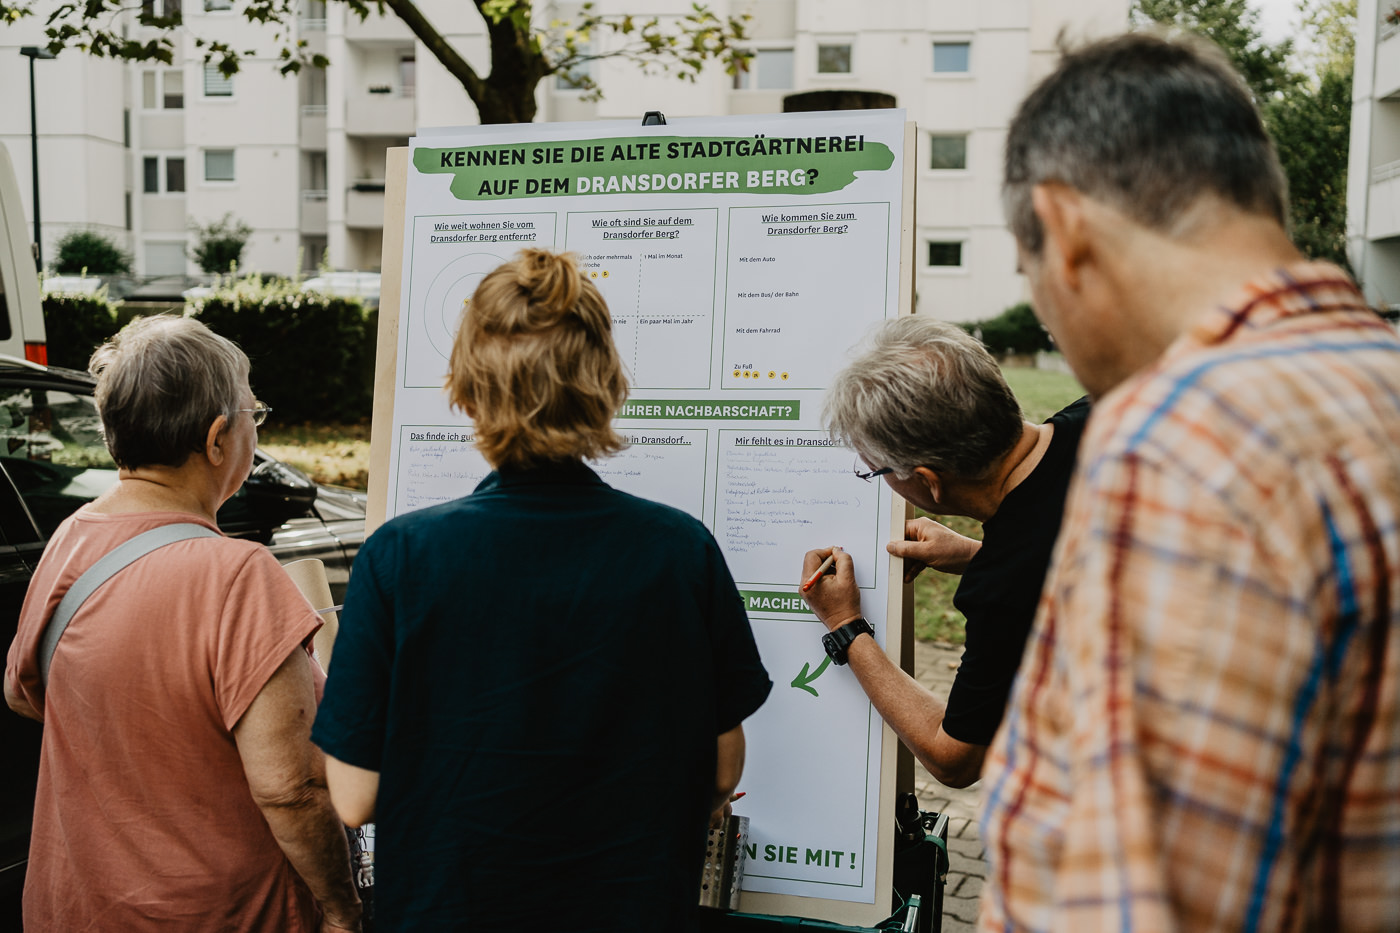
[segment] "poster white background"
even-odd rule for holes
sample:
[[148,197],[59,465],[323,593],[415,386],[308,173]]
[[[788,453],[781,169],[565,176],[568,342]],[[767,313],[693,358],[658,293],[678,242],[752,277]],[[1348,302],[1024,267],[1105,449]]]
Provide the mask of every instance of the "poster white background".
[[[594,467],[609,484],[692,513],[712,530],[746,599],[754,634],[775,688],[765,706],[745,724],[749,753],[736,812],[751,819],[746,890],[874,903],[881,723],[848,669],[824,663],[822,627],[797,596],[802,554],[810,548],[839,544],[854,555],[866,615],[884,644],[890,510],[887,487],[853,477],[853,452],[830,441],[820,424],[823,391],[852,348],[874,324],[897,313],[904,115],[901,110],[684,120],[656,127],[611,123],[529,125],[424,131],[412,143],[407,189],[403,277],[388,512],[392,516],[468,494],[490,469],[473,445],[470,421],[448,409],[441,387],[463,303],[484,275],[524,245],[573,250],[608,302],[633,391],[617,428],[633,442],[628,451]],[[637,171],[636,165],[598,165],[584,195],[573,184],[548,196],[483,199],[453,193],[454,174],[415,168],[417,151],[506,145],[531,154],[595,139],[704,140],[766,137],[855,140],[890,152],[888,167],[861,171],[837,190],[807,191],[725,160],[738,182],[705,190],[593,191],[597,178]],[[539,168],[529,160],[517,168],[521,193]],[[798,154],[776,162],[790,180],[787,170],[809,167]],[[671,167],[663,156],[644,167],[663,178]],[[772,155],[753,167],[772,169]]]

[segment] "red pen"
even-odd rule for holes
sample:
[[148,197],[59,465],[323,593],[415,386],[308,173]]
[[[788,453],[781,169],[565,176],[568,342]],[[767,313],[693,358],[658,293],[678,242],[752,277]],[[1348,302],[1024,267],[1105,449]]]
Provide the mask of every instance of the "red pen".
[[801,590],[803,593],[809,591],[834,563],[836,552],[840,551],[840,548],[833,548],[832,553],[802,585]]

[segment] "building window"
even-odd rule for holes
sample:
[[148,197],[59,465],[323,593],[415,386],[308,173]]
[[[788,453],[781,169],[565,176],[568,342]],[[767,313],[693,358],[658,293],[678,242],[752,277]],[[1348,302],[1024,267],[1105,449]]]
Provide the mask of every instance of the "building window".
[[127,149],[131,149],[131,131],[130,108],[124,108],[122,118],[123,148]]
[[171,193],[182,193],[186,191],[185,176],[185,159],[181,157],[166,157],[166,192]]
[[849,42],[840,44],[818,44],[817,49],[817,72],[821,74],[849,74],[852,70],[852,46]]
[[183,71],[167,71],[162,74],[162,109],[183,109]]
[[180,15],[182,8],[181,0],[166,0],[162,3],[158,0],[142,0],[140,19],[143,23],[155,18],[162,17],[168,18]]
[[399,78],[400,96],[405,97],[414,97],[416,92],[416,61],[413,55],[400,56],[399,65]]
[[[144,194],[182,193],[186,191],[185,170],[185,161],[184,157],[166,156],[145,156],[142,161],[143,177],[142,189]],[[164,161],[164,172],[161,171],[161,161]],[[165,184],[161,187],[162,177]]]
[[306,153],[305,170],[305,183],[303,187],[303,198],[309,200],[325,200],[327,192],[327,154],[323,151],[311,151]]
[[232,4],[231,0],[204,0],[204,12],[223,12],[232,10]]
[[327,104],[326,81],[325,69],[307,68],[302,70],[302,75],[300,89],[302,108],[320,108],[319,113],[324,113]]
[[231,182],[235,180],[234,161],[234,149],[212,149],[204,151],[204,181],[209,182]]
[[776,90],[791,89],[793,85],[793,51],[790,47],[783,49],[755,49],[753,58],[749,61],[747,70],[736,72],[733,85],[735,89],[746,90]]
[[931,134],[930,139],[930,168],[936,170],[962,170],[967,168],[967,136],[963,134]]
[[206,63],[204,67],[203,92],[205,97],[233,97],[233,80],[231,76],[227,76],[221,73],[217,64],[213,63]]
[[[594,79],[594,62],[590,60],[575,63],[566,71],[555,72],[555,91],[581,90],[590,87]],[[591,43],[580,43],[577,47],[579,55],[585,56],[591,55]]]
[[326,5],[325,0],[303,0],[302,6],[301,19],[302,28],[309,31],[324,31],[326,27]]
[[161,109],[174,110],[183,109],[183,73],[179,70],[147,70],[142,73],[142,109],[151,110]]
[[934,42],[933,47],[933,72],[938,73],[966,73],[970,71],[970,42]]
[[313,273],[318,270],[326,258],[327,248],[327,241],[325,237],[315,236],[304,236],[301,241],[302,257],[302,272]]
[[933,267],[961,267],[963,263],[963,243],[959,241],[929,241],[928,246],[928,266]]

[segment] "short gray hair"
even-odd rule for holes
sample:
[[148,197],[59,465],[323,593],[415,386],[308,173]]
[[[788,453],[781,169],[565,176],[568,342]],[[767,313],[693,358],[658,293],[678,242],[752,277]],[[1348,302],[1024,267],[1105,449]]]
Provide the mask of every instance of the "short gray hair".
[[983,477],[1012,449],[1022,433],[1023,420],[1018,403],[1003,378],[998,364],[979,341],[958,327],[915,315],[886,321],[871,334],[852,363],[837,375],[826,396],[824,418],[831,435],[855,447],[873,467],[890,468],[900,478],[908,478],[918,466],[972,481]]
[[1005,154],[1003,200],[1007,219],[1020,246],[1038,256],[1044,235],[1030,199],[1035,184],[1060,182],[1120,211],[1147,228],[1169,234],[1202,194],[1210,193],[1248,213],[1267,216],[1287,228],[1287,183],[1275,150],[1246,85],[1217,46],[1197,37],[1168,38],[1148,33],[1130,33],[1067,52],[1056,69],[1023,102],[1008,131]]
[[232,421],[249,374],[249,360],[237,346],[194,319],[163,315],[139,318],[97,349],[90,359],[89,370],[97,379],[95,398],[109,451],[119,467],[132,468],[155,465],[178,467],[186,461],[190,453],[204,450],[209,427],[220,414]]

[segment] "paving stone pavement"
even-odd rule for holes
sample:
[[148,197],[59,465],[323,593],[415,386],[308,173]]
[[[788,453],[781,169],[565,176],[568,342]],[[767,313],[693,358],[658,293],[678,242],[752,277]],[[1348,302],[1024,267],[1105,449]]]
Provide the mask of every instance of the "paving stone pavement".
[[[948,788],[940,783],[921,765],[916,764],[915,787],[922,809],[949,813],[949,854],[950,870],[946,881],[942,929],[943,933],[973,933],[987,868],[984,849],[980,836],[978,819],[980,812],[980,782],[965,789]],[[916,642],[914,670],[916,679],[941,698],[946,698],[961,658],[962,648],[942,647],[932,643]]]

